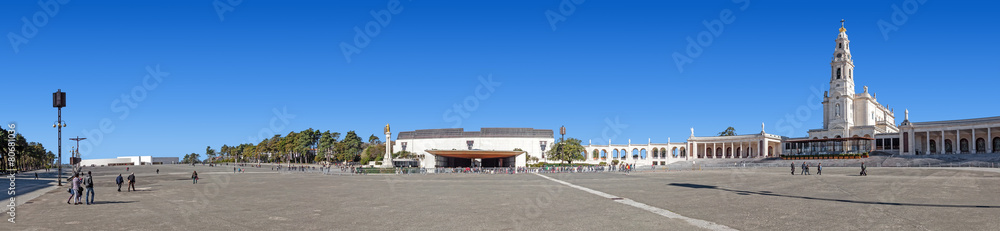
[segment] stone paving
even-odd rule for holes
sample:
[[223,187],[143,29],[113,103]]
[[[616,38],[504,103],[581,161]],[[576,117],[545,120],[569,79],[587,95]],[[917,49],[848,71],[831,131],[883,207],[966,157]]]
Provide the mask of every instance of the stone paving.
[[[64,187],[46,192],[17,208],[17,223],[0,225],[5,230],[426,230],[697,230],[701,229],[682,220],[669,218],[552,181],[533,174],[499,175],[457,174],[339,176],[275,173],[267,166],[234,175],[231,166],[216,167],[180,165],[132,166],[137,176],[137,192],[117,192],[113,178],[120,173],[127,177],[124,167],[86,168],[95,173],[97,203],[93,205],[69,205],[64,202],[69,196]],[[791,176],[785,168],[637,173],[626,175],[618,173],[584,173],[544,174],[555,179],[667,210],[680,215],[742,230],[997,230],[1000,222],[1000,172],[971,169],[911,168],[870,168],[868,177],[858,177],[856,168],[824,168],[824,175]],[[196,169],[201,177],[198,184],[192,184],[190,176]]]

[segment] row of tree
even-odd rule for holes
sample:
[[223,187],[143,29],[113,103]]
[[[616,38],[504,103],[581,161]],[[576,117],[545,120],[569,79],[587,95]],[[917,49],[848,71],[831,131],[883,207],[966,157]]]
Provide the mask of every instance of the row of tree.
[[[310,128],[299,132],[294,131],[283,136],[279,134],[256,143],[246,143],[233,146],[225,144],[217,150],[210,146],[206,147],[204,162],[272,162],[305,163],[328,162],[360,162],[364,164],[371,161],[381,161],[385,150],[384,143],[374,134],[368,138],[368,142],[364,142],[354,131],[348,131],[342,140],[340,132],[321,131]],[[185,160],[192,159],[189,163],[198,162],[199,155],[194,153],[185,155]]]
[[[9,134],[7,130],[0,129],[0,151],[4,155],[0,161],[2,172],[7,172],[7,169],[17,169],[22,171],[26,171],[55,166],[54,162],[56,158],[55,154],[45,149],[41,143],[33,142],[28,142],[25,137],[20,134]],[[14,154],[12,158],[9,154],[11,149],[10,144],[14,145]],[[11,161],[15,162],[12,168]]]

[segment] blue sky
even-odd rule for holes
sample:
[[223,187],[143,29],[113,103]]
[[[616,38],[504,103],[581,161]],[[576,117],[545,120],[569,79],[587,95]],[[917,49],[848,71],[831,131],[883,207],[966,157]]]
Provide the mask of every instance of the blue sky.
[[[391,122],[394,132],[433,128],[528,127],[551,130],[566,125],[569,136],[599,144],[612,143],[684,141],[693,126],[697,135],[713,135],[731,125],[740,133],[756,133],[764,122],[769,133],[797,137],[822,126],[818,98],[809,97],[828,88],[830,62],[841,19],[845,19],[854,57],[857,91],[867,85],[881,103],[895,109],[898,122],[909,108],[912,122],[1000,116],[993,92],[1000,81],[997,3],[978,1],[609,1],[444,1],[385,1],[247,1],[195,1],[72,1],[45,9],[34,1],[4,1],[0,7],[0,29],[7,39],[0,48],[0,84],[5,92],[0,121],[17,123],[19,132],[52,150],[56,149],[56,109],[51,107],[51,93],[58,89],[68,92],[68,107],[63,109],[64,138],[79,136],[91,138],[81,147],[85,159],[132,155],[177,156],[227,144],[238,144],[274,132],[284,134],[309,128],[342,132],[355,129],[362,137],[380,133],[384,124]],[[680,70],[672,54],[687,54],[688,39],[709,31],[702,23],[720,20],[720,13],[729,14],[720,33]],[[371,23],[367,44],[355,43],[356,27],[363,31]],[[358,48],[347,61],[342,43]],[[25,29],[24,17],[37,31]],[[146,81],[148,70],[160,73]],[[64,139],[64,150],[75,145]],[[372,14],[383,15],[381,24]]]

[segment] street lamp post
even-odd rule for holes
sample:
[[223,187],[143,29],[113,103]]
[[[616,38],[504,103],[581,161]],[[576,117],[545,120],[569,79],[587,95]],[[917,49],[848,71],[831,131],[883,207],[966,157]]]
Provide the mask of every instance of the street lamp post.
[[61,128],[66,126],[65,122],[61,120],[61,108],[66,106],[66,96],[65,92],[61,92],[61,89],[57,89],[57,92],[53,93],[53,107],[57,107],[57,122],[53,126],[58,129],[58,137],[57,135],[58,143],[58,158],[59,158],[57,163],[58,167],[58,176],[57,185],[62,186],[61,182],[62,178],[61,149]]

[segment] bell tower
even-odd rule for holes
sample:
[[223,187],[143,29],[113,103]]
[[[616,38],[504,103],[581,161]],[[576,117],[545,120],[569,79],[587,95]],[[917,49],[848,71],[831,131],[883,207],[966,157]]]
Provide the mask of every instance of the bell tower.
[[835,40],[835,47],[831,63],[830,89],[825,110],[828,123],[826,128],[832,131],[843,129],[843,136],[848,135],[848,129],[854,125],[854,107],[855,87],[853,77],[854,64],[850,50],[850,43],[844,25],[845,20],[841,20],[842,26],[839,30],[839,34]]

